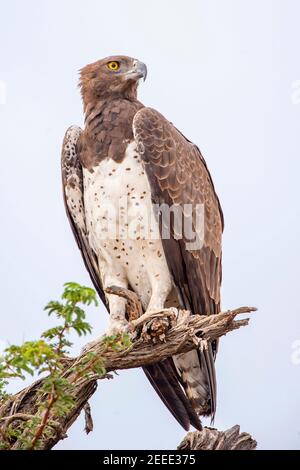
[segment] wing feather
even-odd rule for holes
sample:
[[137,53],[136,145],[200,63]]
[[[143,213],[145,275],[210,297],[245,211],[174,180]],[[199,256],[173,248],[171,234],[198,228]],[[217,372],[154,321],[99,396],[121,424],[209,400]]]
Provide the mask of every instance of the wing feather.
[[[149,108],[143,108],[136,113],[133,124],[134,136],[146,170],[151,189],[153,203],[160,204],[164,203],[170,206],[179,205],[183,208],[187,203],[192,205],[191,211],[184,211],[184,222],[190,222],[191,226],[201,242],[201,247],[193,250],[188,246],[189,238],[183,231],[182,237],[175,240],[175,230],[171,223],[171,238],[162,240],[168,265],[179,294],[181,306],[199,314],[217,314],[220,309],[221,260],[221,240],[223,228],[223,216],[220,204],[210,175],[203,157],[199,149],[189,141],[169,122],[158,112]],[[206,377],[210,397],[209,412],[213,418],[216,407],[216,383],[214,361],[216,344],[212,343],[205,352],[198,351],[199,364]],[[204,229],[202,235],[198,232],[197,223],[197,205],[202,205],[204,212]]]
[[105,295],[101,285],[100,276],[97,259],[95,254],[89,244],[86,227],[84,206],[83,187],[83,178],[82,169],[77,150],[78,142],[82,131],[80,127],[76,126],[70,126],[66,132],[62,146],[61,163],[64,202],[67,215],[74,235],[81,253],[87,270],[95,288],[104,305],[106,305]]

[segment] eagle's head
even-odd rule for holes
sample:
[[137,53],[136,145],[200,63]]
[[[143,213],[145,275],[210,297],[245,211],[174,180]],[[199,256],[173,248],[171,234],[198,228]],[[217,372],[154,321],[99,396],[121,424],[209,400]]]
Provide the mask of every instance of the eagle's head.
[[137,86],[140,79],[146,79],[147,73],[147,68],[145,64],[136,59],[125,56],[111,56],[88,65],[80,70],[80,84],[83,100],[85,104],[90,101],[114,97],[123,97],[127,99],[136,99],[137,93]]

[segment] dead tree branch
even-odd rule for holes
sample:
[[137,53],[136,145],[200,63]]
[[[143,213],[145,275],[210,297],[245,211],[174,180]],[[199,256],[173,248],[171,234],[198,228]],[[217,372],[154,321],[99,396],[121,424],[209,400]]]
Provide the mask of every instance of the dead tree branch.
[[[70,411],[62,417],[52,416],[49,409],[50,426],[56,431],[39,436],[40,443],[39,448],[44,450],[51,449],[57,442],[66,437],[66,433],[84,408],[86,419],[86,430],[91,431],[93,427],[88,401],[95,392],[97,387],[97,380],[112,377],[109,373],[121,369],[135,368],[162,361],[168,357],[194,349],[207,347],[207,342],[225,335],[230,332],[248,324],[249,319],[236,319],[239,315],[257,310],[251,307],[243,307],[213,316],[197,315],[192,315],[187,311],[176,312],[171,309],[149,316],[141,316],[142,310],[139,301],[132,292],[112,286],[109,291],[114,294],[124,296],[127,300],[127,314],[136,338],[127,349],[119,350],[110,347],[104,337],[88,345],[80,356],[74,359],[64,359],[64,367],[61,376],[73,386],[72,390],[74,405]],[[41,402],[46,399],[40,392],[43,382],[42,378],[15,395],[11,397],[0,406],[0,435],[4,436],[8,424],[27,419],[26,416],[39,416],[39,410]],[[232,438],[228,430],[224,433],[206,428],[205,433],[201,437],[188,437],[197,433],[189,433],[187,438],[191,444],[183,444],[192,446],[196,442],[209,441],[224,444]],[[15,450],[20,448],[18,440],[11,442],[10,449]],[[100,361],[106,373],[99,374],[99,365]],[[234,438],[237,446],[243,441],[234,434]]]
[[206,427],[201,431],[189,432],[178,446],[178,450],[230,450],[256,450],[257,442],[247,433],[241,433],[239,425],[236,425],[225,431],[220,431],[214,428]]

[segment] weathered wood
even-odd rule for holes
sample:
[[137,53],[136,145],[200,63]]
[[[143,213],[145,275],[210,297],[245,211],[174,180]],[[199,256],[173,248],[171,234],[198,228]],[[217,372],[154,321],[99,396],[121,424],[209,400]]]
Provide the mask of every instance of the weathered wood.
[[[236,319],[240,314],[249,313],[257,309],[250,307],[243,307],[213,316],[192,315],[187,311],[179,311],[177,316],[172,310],[154,314],[149,318],[137,319],[137,313],[141,313],[137,298],[130,294],[128,316],[132,321],[132,328],[138,332],[138,337],[128,349],[119,351],[108,348],[103,338],[86,346],[83,353],[75,359],[65,359],[62,375],[73,385],[73,393],[75,404],[71,411],[64,417],[53,419],[54,436],[43,436],[40,441],[40,447],[45,450],[50,449],[59,441],[66,437],[67,431],[85,407],[88,421],[87,430],[91,430],[92,425],[91,416],[87,405],[88,401],[97,389],[97,380],[112,377],[109,373],[121,369],[135,368],[158,362],[178,353],[182,353],[197,348],[205,348],[208,341],[214,340],[232,331],[248,324],[249,319]],[[7,424],[7,420],[27,419],[23,415],[38,415],[38,408],[42,399],[39,393],[43,380],[39,380],[12,397],[0,407],[0,436],[4,434],[4,428]],[[75,370],[86,358],[90,352],[94,353],[94,357],[101,358],[107,373],[100,377],[93,369],[91,361],[85,367],[85,375],[79,374]],[[111,287],[111,292],[128,298],[123,289],[120,295],[117,288]],[[14,451],[19,448],[19,444],[15,442],[11,447]]]
[[194,450],[198,451],[211,450],[255,450],[257,446],[257,442],[247,433],[241,433],[239,425],[236,425],[225,431],[220,431],[214,428],[206,427],[201,431],[189,432],[178,446],[178,450]]

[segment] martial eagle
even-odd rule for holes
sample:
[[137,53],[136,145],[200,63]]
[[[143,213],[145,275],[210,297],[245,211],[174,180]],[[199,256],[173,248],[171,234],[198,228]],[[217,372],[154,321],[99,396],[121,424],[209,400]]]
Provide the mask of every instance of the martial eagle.
[[[80,85],[84,108],[85,126],[83,130],[76,126],[69,127],[65,135],[62,151],[62,172],[64,197],[67,214],[85,264],[95,288],[110,314],[110,333],[126,330],[125,300],[115,295],[105,293],[106,288],[113,285],[131,289],[137,293],[146,312],[159,311],[167,307],[188,309],[194,314],[217,314],[220,310],[221,260],[221,241],[223,226],[222,210],[209,172],[200,150],[156,110],[146,107],[136,99],[139,80],[146,78],[147,68],[141,61],[125,56],[112,56],[88,65],[80,70]],[[177,355],[160,363],[144,367],[145,374],[160,397],[179,423],[186,429],[191,425],[201,430],[199,415],[214,416],[216,408],[216,391],[215,360],[217,345],[215,341],[203,349]],[[156,206],[182,208],[183,220],[189,222],[201,242],[196,248],[185,233],[178,234],[175,215],[170,215],[169,236],[161,236],[164,223],[160,222]],[[204,207],[202,235],[197,232],[197,206]],[[145,235],[146,220],[153,220],[153,213],[155,222]],[[159,235],[152,237],[156,227]]]

